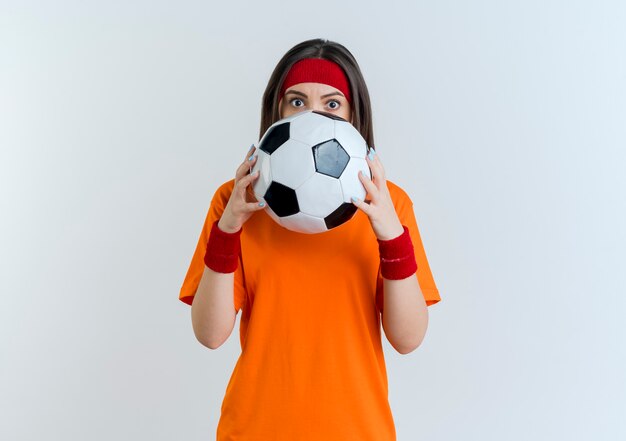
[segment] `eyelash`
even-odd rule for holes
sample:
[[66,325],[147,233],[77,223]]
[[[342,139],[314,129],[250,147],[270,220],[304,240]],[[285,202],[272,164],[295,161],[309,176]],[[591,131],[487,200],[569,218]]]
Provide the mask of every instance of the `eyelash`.
[[[328,101],[328,103],[333,102],[337,103],[338,106],[332,109],[333,110],[337,110],[341,105],[342,104],[338,101],[333,99],[333,100]],[[297,100],[302,101],[302,99],[298,98],[293,98],[290,102],[290,104],[293,104],[293,101]]]

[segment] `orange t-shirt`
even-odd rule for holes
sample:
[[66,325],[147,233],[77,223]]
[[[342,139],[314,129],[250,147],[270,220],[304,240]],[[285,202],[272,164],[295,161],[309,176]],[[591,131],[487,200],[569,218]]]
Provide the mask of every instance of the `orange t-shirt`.
[[[217,429],[217,441],[305,441],[310,440],[321,441],[390,441],[396,439],[395,427],[388,399],[388,387],[381,335],[381,312],[383,304],[383,281],[380,275],[378,243],[367,216],[359,209],[351,220],[327,232],[309,235],[288,230],[279,225],[264,210],[254,213],[244,225],[240,236],[241,250],[239,264],[234,276],[234,308],[242,311],[240,326],[241,352],[227,386]],[[391,196],[401,223],[408,227],[413,243],[418,267],[417,278],[427,305],[438,303],[440,297],[428,264],[409,197],[399,186],[387,181]],[[219,186],[213,198],[179,296],[180,301],[191,304],[205,267],[203,259],[212,223],[220,217],[233,189],[234,179]]]

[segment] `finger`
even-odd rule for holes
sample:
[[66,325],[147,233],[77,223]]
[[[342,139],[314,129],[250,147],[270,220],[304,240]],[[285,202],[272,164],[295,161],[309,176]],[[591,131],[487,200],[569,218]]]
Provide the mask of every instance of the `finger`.
[[245,160],[247,160],[254,152],[256,148],[254,144],[252,144],[248,150],[246,154]]
[[376,182],[377,188],[380,188],[380,186],[384,180],[384,175],[383,175],[380,162],[377,157],[378,157],[373,148],[372,148],[370,152],[366,157],[366,160],[370,169],[372,173],[372,180]]
[[260,169],[257,169],[256,171],[247,175],[242,178],[242,184],[245,188],[249,185],[256,179],[260,176]]
[[240,165],[236,172],[236,178],[234,179],[238,180],[242,178],[250,173],[254,165],[256,164],[258,156],[254,155],[251,159],[247,159],[241,164]]
[[245,162],[240,164],[236,171],[235,178],[236,181],[238,181],[242,178],[247,174],[249,170],[248,166]]
[[260,171],[258,170],[254,172],[254,173],[246,175],[236,182],[235,186],[240,193],[243,194],[254,179],[258,178]]
[[253,186],[254,186],[254,181],[259,178],[260,174],[260,173],[259,169],[253,173],[249,175],[246,177],[250,179],[248,183],[245,187],[245,192],[247,196],[248,196],[247,201],[256,201],[257,199]]
[[247,163],[248,167],[248,173],[252,173],[252,169],[256,163],[257,162],[258,154],[256,153],[256,149],[253,144],[251,151],[251,152],[245,162]]
[[382,180],[385,180],[386,178],[384,167],[380,158],[380,155],[375,152],[374,157],[374,162],[378,167],[381,177]]
[[370,205],[362,200],[356,197],[352,197],[351,200],[353,204],[354,205],[359,209],[369,216],[370,210]]
[[265,209],[266,205],[267,204],[263,201],[258,201],[260,202],[250,202],[246,204],[246,209],[249,211],[257,211]]
[[363,185],[367,193],[373,198],[377,196],[378,194],[378,189],[376,186],[368,176],[364,174],[362,170],[360,170],[359,173],[359,178]]

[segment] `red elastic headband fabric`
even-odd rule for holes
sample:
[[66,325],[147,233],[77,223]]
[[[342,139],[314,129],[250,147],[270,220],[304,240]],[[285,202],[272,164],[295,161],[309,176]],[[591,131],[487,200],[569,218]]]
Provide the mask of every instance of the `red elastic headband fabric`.
[[334,62],[326,59],[316,58],[305,58],[297,62],[292,66],[285,79],[281,88],[279,96],[279,100],[281,99],[288,88],[296,84],[307,82],[312,82],[326,84],[331,86],[341,91],[344,95],[349,103],[352,104],[349,85],[346,75],[340,66]]

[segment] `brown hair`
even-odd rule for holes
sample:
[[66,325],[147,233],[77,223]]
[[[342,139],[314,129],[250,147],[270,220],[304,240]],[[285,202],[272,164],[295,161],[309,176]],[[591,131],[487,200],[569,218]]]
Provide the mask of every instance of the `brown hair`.
[[352,123],[361,134],[369,146],[374,147],[374,141],[371,104],[367,87],[360,69],[354,56],[342,45],[336,42],[318,38],[305,41],[294,46],[281,58],[271,75],[262,99],[261,122],[259,140],[270,126],[280,119],[279,114],[279,91],[292,65],[304,58],[323,58],[337,63],[344,71],[348,79],[352,101]]

